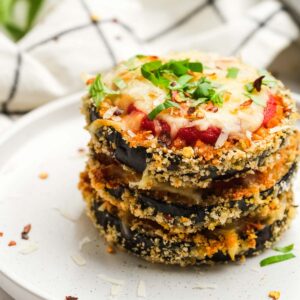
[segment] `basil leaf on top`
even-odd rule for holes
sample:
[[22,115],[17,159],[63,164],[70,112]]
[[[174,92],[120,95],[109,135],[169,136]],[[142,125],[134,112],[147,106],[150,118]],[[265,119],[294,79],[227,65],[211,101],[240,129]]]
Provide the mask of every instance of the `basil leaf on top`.
[[238,72],[239,74],[239,69],[235,67],[232,67],[227,69],[227,73],[226,77],[228,78],[232,78],[233,79],[237,78]]
[[168,108],[173,107],[180,108],[179,104],[170,100],[165,100],[165,101],[157,106],[148,114],[148,118],[151,120],[155,119],[155,118],[159,113]]
[[157,86],[165,88],[168,88],[171,82],[174,81],[176,82],[181,76],[187,75],[188,71],[198,72],[202,72],[203,68],[202,64],[199,62],[189,62],[189,60],[182,60],[178,61],[172,60],[164,64],[159,60],[149,62],[142,65],[141,70],[142,75],[147,79]]
[[119,94],[119,91],[116,91],[112,90],[105,85],[102,81],[101,76],[99,73],[89,87],[89,93],[96,107],[98,107],[104,99],[105,97]]

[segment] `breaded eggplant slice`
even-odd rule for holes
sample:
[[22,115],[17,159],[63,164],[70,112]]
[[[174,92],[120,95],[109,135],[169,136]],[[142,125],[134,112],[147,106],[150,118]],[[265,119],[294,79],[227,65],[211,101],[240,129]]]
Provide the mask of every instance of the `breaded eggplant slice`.
[[298,158],[297,139],[293,139],[294,142],[280,150],[277,154],[277,159],[274,164],[267,166],[263,172],[258,171],[247,174],[242,177],[224,181],[213,181],[206,189],[201,189],[197,187],[191,188],[183,188],[177,189],[165,183],[158,183],[152,186],[152,190],[139,190],[139,182],[140,178],[136,172],[123,170],[119,163],[107,155],[92,153],[87,165],[87,170],[94,182],[92,183],[97,190],[97,186],[106,183],[106,187],[120,186],[128,186],[132,189],[137,190],[137,194],[145,193],[155,198],[164,200],[169,203],[178,203],[186,206],[199,205],[206,206],[213,205],[249,197],[258,197],[259,193],[270,188],[278,182],[288,172],[293,164],[295,169]]
[[196,232],[203,228],[207,228],[212,231],[216,226],[230,223],[239,218],[255,214],[264,214],[266,218],[276,209],[281,207],[278,197],[279,194],[290,189],[292,185],[292,179],[296,169],[296,164],[295,162],[289,170],[272,186],[260,191],[258,195],[248,196],[218,204],[202,206],[200,205],[186,205],[168,202],[162,199],[158,199],[150,193],[145,191],[136,190],[124,185],[115,185],[102,181],[102,185],[89,183],[90,181],[95,182],[90,179],[88,173],[83,173],[81,177],[82,184],[91,184],[92,189],[98,188],[94,191],[101,197],[115,206],[117,206],[124,211],[128,211],[135,216],[140,218],[152,220],[160,225],[164,228],[176,232]]
[[[257,170],[271,163],[270,156],[278,151],[287,141],[288,137],[294,133],[296,112],[295,102],[283,84],[266,71],[258,70],[233,57],[223,57],[207,53],[189,52],[160,57],[154,56],[138,56],[119,64],[113,69],[104,74],[100,74],[87,80],[89,91],[83,100],[83,112],[86,117],[88,130],[91,134],[95,150],[114,157],[123,165],[143,175],[145,186],[151,185],[151,180],[168,183],[175,187],[195,186],[204,187],[212,180],[229,178],[253,170]],[[234,68],[235,76],[229,74]]]
[[[228,151],[223,155],[212,154],[211,161],[207,162],[197,158],[190,157],[190,158],[175,154],[170,150],[160,150],[156,153],[141,147],[130,148],[118,132],[108,127],[103,127],[97,137],[93,136],[89,146],[93,153],[104,154],[115,159],[122,167],[126,172],[135,173],[137,178],[139,178],[139,188],[144,189],[149,189],[158,182],[167,183],[176,188],[186,188],[198,186],[200,188],[207,188],[213,180],[229,180],[233,178],[241,177],[256,170],[261,171],[265,170],[269,166],[275,164],[279,158],[279,154],[285,151],[290,151],[292,155],[298,148],[299,136],[297,132],[286,129],[269,136],[268,138],[274,138],[270,143],[265,140],[259,141],[261,147],[255,146],[257,151],[255,155],[250,153],[243,152],[237,149]],[[250,152],[251,146],[246,149]],[[225,151],[219,149],[217,151]]]
[[[294,213],[294,207],[290,206],[285,212],[282,218],[274,221],[272,224],[263,224],[259,222],[249,222],[239,226],[239,232],[233,227],[220,228],[215,231],[205,231],[193,235],[186,241],[182,241],[180,235],[171,237],[166,234],[163,236],[157,235],[155,230],[150,230],[151,226],[146,230],[139,227],[131,228],[114,213],[113,208],[111,211],[107,210],[107,206],[98,201],[88,200],[87,202],[90,204],[88,213],[95,225],[108,242],[128,251],[151,262],[170,264],[177,264],[182,266],[199,264],[222,261],[238,260],[242,257],[257,254],[266,248],[268,248],[281,237],[282,232],[286,230]],[[151,229],[156,229],[153,225]]]

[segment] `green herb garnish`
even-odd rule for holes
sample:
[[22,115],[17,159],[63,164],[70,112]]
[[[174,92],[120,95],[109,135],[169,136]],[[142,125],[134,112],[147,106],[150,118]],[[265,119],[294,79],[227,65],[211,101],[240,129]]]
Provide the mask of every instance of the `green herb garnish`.
[[168,108],[174,107],[179,108],[180,108],[179,104],[170,100],[165,100],[165,101],[157,106],[148,114],[148,118],[151,120],[155,119],[156,116],[162,111]]
[[223,103],[222,92],[218,91],[219,87],[205,77],[200,78],[198,81],[193,81],[193,76],[189,72],[203,72],[203,65],[199,62],[189,62],[189,60],[182,60],[178,61],[172,60],[164,64],[159,60],[155,60],[142,65],[141,70],[142,75],[158,87],[168,90],[167,100],[162,104],[159,105],[148,115],[150,119],[154,119],[157,114],[169,107],[180,107],[176,102],[172,102],[170,99],[175,100],[171,97],[176,93],[180,98],[175,101],[181,101],[194,100],[190,105],[194,107],[203,103],[210,101],[215,105],[221,106]]
[[155,85],[162,88],[169,88],[170,84],[174,81],[176,82],[181,76],[187,75],[188,71],[198,72],[202,72],[203,68],[202,64],[199,62],[189,62],[189,60],[184,60],[178,61],[172,60],[169,62],[164,64],[159,60],[146,63],[141,67],[141,72],[144,77],[150,81]]
[[92,83],[89,88],[89,93],[94,102],[95,106],[98,107],[104,99],[105,97],[119,94],[119,91],[116,91],[112,90],[109,88],[102,82],[100,73],[98,74]]
[[227,73],[226,77],[229,78],[233,78],[234,80],[237,76],[239,72],[239,69],[235,67],[232,67],[227,69]]
[[283,247],[275,247],[272,249],[278,252],[287,253],[293,250],[294,248],[294,244],[290,244],[290,245]]
[[263,267],[272,264],[277,263],[294,258],[295,258],[295,255],[292,253],[287,253],[285,254],[277,255],[269,257],[264,259],[260,262],[260,266]]
[[215,105],[221,106],[223,104],[223,100],[222,95],[221,97],[222,92],[218,92],[217,87],[216,85],[215,85],[205,77],[202,77],[199,81],[192,83],[187,87],[187,92],[192,95],[191,96],[191,97],[196,100],[201,99],[202,104],[203,99],[206,99],[205,103],[206,102],[210,101]]
[[127,87],[127,85],[123,79],[116,77],[118,78],[115,78],[113,82],[114,82],[116,86],[120,89],[123,89]]

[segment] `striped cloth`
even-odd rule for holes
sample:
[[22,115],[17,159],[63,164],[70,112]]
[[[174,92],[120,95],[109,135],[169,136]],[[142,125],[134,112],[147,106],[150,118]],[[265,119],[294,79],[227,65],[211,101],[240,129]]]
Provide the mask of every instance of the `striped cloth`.
[[174,50],[199,49],[205,51],[219,52],[226,55],[241,55],[245,61],[259,67],[266,67],[276,55],[298,37],[299,27],[289,13],[284,1],[268,0],[244,0],[240,1],[222,0],[108,0],[65,0],[58,3],[34,29],[19,42],[15,44],[2,34],[0,38],[0,106],[0,130],[9,126],[9,120],[5,117],[14,114],[23,114],[40,105],[83,89],[80,73],[95,73],[109,68],[121,60],[139,53],[158,54]]

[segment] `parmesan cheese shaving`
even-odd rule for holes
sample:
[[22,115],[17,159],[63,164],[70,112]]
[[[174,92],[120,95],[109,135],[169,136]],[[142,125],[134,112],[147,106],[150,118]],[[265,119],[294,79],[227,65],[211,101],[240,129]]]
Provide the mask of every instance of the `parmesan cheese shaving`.
[[118,296],[120,293],[122,289],[122,285],[116,285],[114,283],[111,287],[110,294],[112,297]]
[[194,286],[193,289],[216,289],[217,287],[216,285],[212,284],[198,284]]
[[23,254],[24,255],[30,254],[38,250],[38,244],[35,242],[31,241],[28,241],[24,242],[20,250],[19,249],[19,253]]
[[106,282],[116,285],[124,285],[125,282],[122,280],[115,279],[107,276],[104,274],[98,274],[97,277]]
[[116,111],[117,111],[118,107],[115,106],[110,108],[103,114],[103,119],[109,119],[113,116]]
[[71,256],[72,260],[79,266],[82,266],[86,264],[86,260],[79,254],[75,254]]
[[137,288],[137,296],[139,297],[146,298],[146,286],[144,281],[142,280],[140,280]]
[[285,131],[283,130],[289,129],[292,127],[288,125],[284,125],[286,126],[278,126],[271,128],[270,129],[270,133],[275,133],[281,131]]
[[224,132],[221,132],[221,133],[218,138],[215,144],[215,148],[219,148],[222,147],[227,140],[228,138],[228,133]]
[[93,241],[91,239],[89,236],[85,236],[81,241],[80,239],[79,246],[79,250],[81,251],[85,245]]

